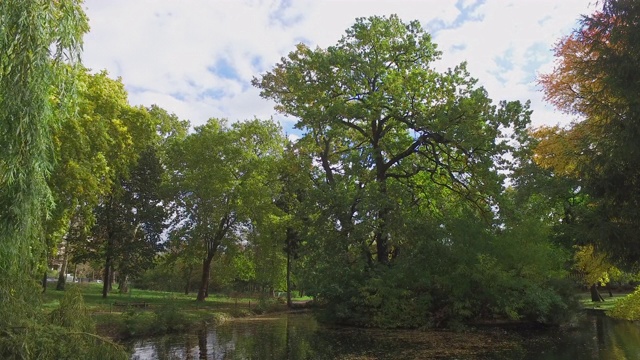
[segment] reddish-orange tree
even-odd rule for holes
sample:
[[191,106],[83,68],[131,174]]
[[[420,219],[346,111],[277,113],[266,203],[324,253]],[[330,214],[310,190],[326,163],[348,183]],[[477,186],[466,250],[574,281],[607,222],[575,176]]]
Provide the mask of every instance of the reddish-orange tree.
[[561,40],[556,47],[557,62],[553,71],[540,79],[547,99],[559,109],[577,116],[577,122],[572,125],[563,136],[572,138],[574,174],[580,182],[580,189],[591,200],[592,216],[582,224],[588,227],[593,237],[588,240],[605,249],[620,262],[634,266],[640,259],[640,170],[637,165],[640,160],[640,2],[629,0],[609,0],[604,2],[601,10],[582,19],[580,28]]

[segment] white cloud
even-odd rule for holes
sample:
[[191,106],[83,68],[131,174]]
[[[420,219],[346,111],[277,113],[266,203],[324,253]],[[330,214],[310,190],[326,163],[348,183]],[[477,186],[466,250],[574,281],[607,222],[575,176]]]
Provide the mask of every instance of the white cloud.
[[[546,73],[552,69],[553,57],[552,47],[562,36],[566,36],[575,26],[580,15],[591,12],[588,1],[531,1],[513,0],[509,1],[495,0],[482,3],[475,11],[483,20],[468,22],[457,28],[439,31],[435,37],[435,41],[443,45],[444,54],[442,63],[449,66],[467,59],[470,73],[479,79],[494,99],[506,99],[531,100],[534,111],[533,120],[534,125],[564,123],[571,120],[558,113],[551,117],[544,103],[535,80],[539,73]],[[508,56],[510,68],[506,70],[501,68],[496,60]],[[453,45],[464,46],[464,51],[448,51]]]
[[[440,67],[445,68],[466,60],[471,74],[479,79],[494,99],[531,99],[535,110],[534,123],[567,121],[557,117],[543,105],[540,94],[533,80],[538,72],[550,71],[553,58],[550,50],[555,42],[573,28],[580,14],[592,12],[588,0],[539,1],[533,0],[462,0],[456,1],[384,0],[372,1],[302,0],[186,1],[164,0],[86,0],[85,5],[92,29],[85,39],[84,63],[93,70],[107,69],[112,76],[121,76],[128,90],[132,104],[157,104],[197,125],[212,117],[224,117],[233,121],[256,117],[267,118],[275,115],[273,104],[260,98],[257,90],[250,85],[250,79],[269,69],[301,41],[314,46],[324,47],[335,44],[357,17],[398,14],[404,21],[418,19],[430,30],[436,30],[434,40],[444,52]],[[232,72],[225,74],[215,64],[227,66]],[[283,127],[290,128],[291,122],[284,122]]]

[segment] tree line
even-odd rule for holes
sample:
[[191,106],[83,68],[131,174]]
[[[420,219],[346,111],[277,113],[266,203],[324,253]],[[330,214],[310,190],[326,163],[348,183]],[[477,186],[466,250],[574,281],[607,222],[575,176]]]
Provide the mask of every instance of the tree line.
[[[555,69],[539,79],[548,101],[577,118],[570,126],[531,128],[529,103],[492,100],[462,64],[441,72],[433,66],[442,54],[418,21],[404,22],[396,16],[359,18],[334,46],[313,49],[301,43],[269,71],[252,79],[263,98],[273,100],[279,113],[293,118],[302,138],[292,142],[274,120],[256,119],[235,122],[214,118],[196,127],[159,107],[130,106],[122,81],[113,79],[104,71],[93,73],[76,61],[58,61],[47,44],[61,44],[60,56],[76,50],[86,26],[77,19],[71,35],[52,32],[41,38],[39,58],[22,59],[15,42],[2,40],[2,140],[7,149],[0,158],[2,215],[2,297],[23,305],[14,293],[33,294],[23,283],[47,276],[47,260],[64,248],[64,263],[90,263],[102,270],[104,298],[108,296],[116,272],[120,291],[126,292],[131,281],[142,286],[197,289],[197,301],[205,301],[212,288],[253,286],[263,291],[302,289],[324,307],[324,319],[339,323],[384,327],[454,326],[460,322],[501,318],[554,323],[562,320],[575,303],[572,272],[599,297],[596,284],[634,274],[640,254],[637,246],[638,112],[638,6],[633,1],[609,0],[598,11],[583,18],[578,29],[557,43]],[[10,8],[17,13],[84,17],[70,0],[45,9]],[[3,29],[19,30],[13,18],[3,14]],[[58,286],[63,289],[66,272],[63,265]]]

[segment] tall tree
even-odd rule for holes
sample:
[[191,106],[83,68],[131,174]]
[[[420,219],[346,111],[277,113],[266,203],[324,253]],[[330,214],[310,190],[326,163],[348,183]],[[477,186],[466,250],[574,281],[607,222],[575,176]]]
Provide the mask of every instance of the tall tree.
[[5,323],[15,321],[21,316],[28,317],[23,306],[30,302],[35,297],[29,290],[34,270],[42,264],[45,247],[42,222],[51,206],[51,195],[46,179],[51,171],[53,163],[52,131],[58,124],[53,115],[56,107],[72,111],[69,106],[75,97],[73,69],[79,62],[83,34],[88,30],[87,20],[78,1],[64,0],[59,2],[39,1],[3,1],[0,5],[0,141],[3,145],[0,161],[0,268],[0,299],[1,307],[0,322]]
[[[126,93],[121,82],[110,79],[105,71],[92,75],[85,68],[76,75],[79,85],[77,113],[66,115],[60,114],[61,126],[57,127],[53,135],[56,162],[48,182],[52,190],[55,206],[46,224],[46,236],[50,247],[56,251],[61,241],[65,241],[64,250],[65,263],[74,257],[74,249],[84,245],[95,220],[93,210],[112,189],[118,175],[133,158],[130,133],[124,128],[120,113],[128,106]],[[63,263],[58,283],[58,289],[64,289],[65,271]]]
[[628,0],[608,0],[603,2],[602,9],[582,19],[580,28],[560,41],[556,49],[557,64],[553,71],[540,78],[547,98],[561,110],[578,116],[579,120],[569,130],[578,141],[575,159],[576,167],[584,191],[590,198],[594,216],[582,224],[590,235],[589,241],[608,253],[614,261],[631,266],[635,266],[640,259],[638,231],[640,227],[640,193],[637,185],[640,181],[640,172],[635,164],[640,160],[640,101],[638,96],[640,89],[640,31],[637,25],[640,20],[640,3]]
[[[115,231],[114,236],[107,238],[105,253],[107,258],[105,265],[118,271],[119,292],[124,293],[128,292],[129,281],[153,265],[153,261],[158,253],[162,248],[162,241],[161,236],[165,228],[167,213],[163,203],[162,184],[163,169],[155,149],[151,147],[141,153],[137,162],[126,179],[121,179],[120,187],[112,193],[112,197],[100,208],[99,226],[107,227],[103,231]],[[108,290],[108,276],[111,271],[105,271],[103,287],[103,298]]]
[[[359,18],[335,46],[315,50],[301,44],[270,71],[253,81],[263,97],[274,100],[278,111],[297,119],[296,127],[305,133],[299,142],[311,156],[315,165],[311,170],[314,186],[304,207],[314,212],[308,214],[309,230],[304,234],[307,250],[315,255],[307,258],[316,292],[333,305],[332,309],[342,321],[361,323],[356,317],[374,318],[384,311],[378,308],[384,303],[402,302],[406,294],[392,280],[396,264],[412,256],[415,243],[410,237],[411,227],[429,220],[438,221],[437,212],[450,206],[439,202],[465,202],[491,219],[490,209],[500,191],[503,178],[497,171],[501,157],[513,149],[508,142],[517,143],[529,121],[529,107],[518,102],[502,102],[496,105],[468,73],[464,63],[443,72],[436,71],[432,65],[441,54],[417,21],[404,23],[396,16]],[[375,299],[363,306],[360,298]],[[391,297],[379,300],[382,293],[387,293]]]
[[[123,208],[114,204],[106,205],[111,201],[124,201],[123,194],[127,191],[126,182],[137,165],[140,154],[154,145],[157,122],[145,109],[132,107],[128,103],[127,94],[121,81],[110,79],[106,71],[91,75],[85,70],[79,74],[79,104],[76,116],[65,118],[63,124],[55,134],[56,154],[58,161],[50,180],[57,204],[54,214],[50,219],[49,240],[55,243],[56,238],[65,237],[65,256],[74,261],[96,260],[106,253],[101,247],[110,243],[91,231],[95,224],[97,207],[109,207],[113,210]],[[64,284],[64,276],[62,272],[59,285]],[[128,211],[135,211],[131,206]],[[150,183],[150,188],[155,187]]]
[[256,120],[228,125],[225,120],[210,119],[207,124],[196,128],[194,133],[187,136],[184,141],[175,144],[170,155],[169,168],[176,193],[175,208],[177,212],[174,231],[180,229],[186,234],[186,238],[196,240],[191,244],[198,247],[202,256],[202,276],[197,301],[204,301],[207,295],[212,260],[216,254],[226,243],[243,240],[237,238],[243,228],[250,226],[251,221],[258,221],[267,209],[273,206],[273,191],[276,171],[272,163],[282,152],[282,131],[272,122],[264,122]]
[[293,263],[299,256],[299,250],[303,241],[302,236],[305,223],[305,213],[303,207],[305,200],[312,185],[310,173],[311,164],[308,157],[304,156],[301,148],[290,142],[286,148],[279,169],[279,177],[281,189],[275,201],[276,205],[281,212],[281,230],[284,234],[284,244],[283,248],[286,255],[286,281],[287,303],[288,307],[292,307],[291,293],[293,285],[292,276]]
[[116,179],[117,183],[111,192],[98,207],[96,211],[100,214],[94,235],[99,249],[94,249],[94,255],[99,255],[105,264],[103,279],[103,297],[107,297],[112,281],[112,275],[117,269],[120,292],[127,292],[129,278],[137,276],[143,271],[153,265],[153,261],[161,247],[161,236],[165,229],[168,215],[167,206],[168,198],[165,190],[166,172],[166,153],[168,145],[185,137],[188,122],[178,120],[176,116],[170,114],[155,105],[148,109],[138,108],[125,108],[122,115],[127,135],[131,140],[129,166],[118,174]]
[[64,310],[83,308],[77,297],[64,299],[52,322],[45,320],[39,306],[35,275],[45,259],[45,247],[43,221],[52,204],[50,190],[46,182],[53,165],[52,130],[58,124],[53,111],[58,107],[70,110],[75,97],[73,72],[79,60],[83,34],[89,29],[80,1],[69,0],[49,1],[44,0],[24,1],[0,1],[0,142],[3,147],[0,157],[0,325],[3,334],[0,338],[0,357],[15,359],[40,358],[94,358],[99,355],[106,359],[126,359],[126,354],[99,345],[86,322],[87,318],[76,312],[74,321],[69,322]]

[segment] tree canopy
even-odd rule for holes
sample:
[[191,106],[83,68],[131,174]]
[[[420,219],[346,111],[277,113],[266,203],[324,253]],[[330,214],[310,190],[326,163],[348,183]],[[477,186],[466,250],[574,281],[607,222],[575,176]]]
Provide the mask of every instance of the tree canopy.
[[552,72],[540,78],[548,100],[561,110],[579,117],[576,122],[566,130],[558,130],[558,138],[570,139],[569,152],[563,155],[554,150],[550,155],[557,159],[564,155],[575,179],[579,180],[580,189],[588,198],[592,208],[592,215],[582,223],[591,235],[588,241],[607,251],[619,264],[634,267],[640,259],[638,243],[640,193],[637,186],[640,174],[636,165],[640,158],[639,135],[640,101],[637,96],[639,92],[640,34],[637,25],[640,15],[640,7],[637,2],[624,0],[605,1],[601,10],[583,18],[580,27],[570,35],[562,39],[556,48],[557,65]]
[[273,205],[275,182],[274,162],[281,154],[283,141],[280,129],[273,122],[256,120],[228,125],[224,120],[210,119],[207,124],[196,128],[194,133],[186,137],[183,142],[175,143],[170,154],[169,167],[174,187],[175,212],[175,231],[182,231],[185,239],[191,242],[190,246],[197,246],[202,257],[202,278],[197,300],[203,301],[208,294],[209,274],[213,258],[223,246],[230,246],[235,242],[245,241],[241,236],[244,228],[255,228]]
[[[438,281],[426,281],[422,276],[439,278],[446,267],[457,267],[454,253],[479,267],[489,266],[488,272],[475,274],[478,284],[499,273],[508,274],[500,285],[480,296],[491,297],[517,285],[508,278],[515,275],[509,268],[496,268],[507,248],[496,247],[483,256],[461,250],[471,247],[482,253],[482,244],[494,242],[506,245],[518,235],[499,235],[494,210],[506,208],[500,203],[508,160],[529,138],[526,132],[530,115],[528,104],[503,101],[495,104],[467,71],[464,63],[441,73],[432,66],[441,54],[417,21],[404,23],[396,16],[359,18],[334,47],[312,49],[301,44],[270,71],[253,80],[264,98],[274,100],[278,111],[296,119],[296,127],[304,132],[299,142],[315,165],[311,172],[313,187],[305,201],[306,212],[301,218],[307,230],[304,234],[308,282],[314,285],[314,292],[326,302],[335,321],[378,326],[415,326],[420,313],[449,313],[444,317],[471,316],[482,310],[465,307],[469,313],[444,310],[446,301],[458,301],[449,291],[461,291]],[[547,281],[554,268],[561,265],[561,255],[553,265],[538,266],[530,284],[534,288]],[[486,311],[502,312],[517,317],[525,312],[526,301]],[[431,254],[419,259],[433,265],[418,265],[417,251]],[[461,268],[459,275],[469,277],[474,270]],[[471,228],[481,233],[465,236]],[[536,233],[544,243],[547,233]],[[421,276],[410,276],[418,268]],[[451,261],[437,265],[438,259]],[[518,224],[514,223],[513,232],[517,232]]]

